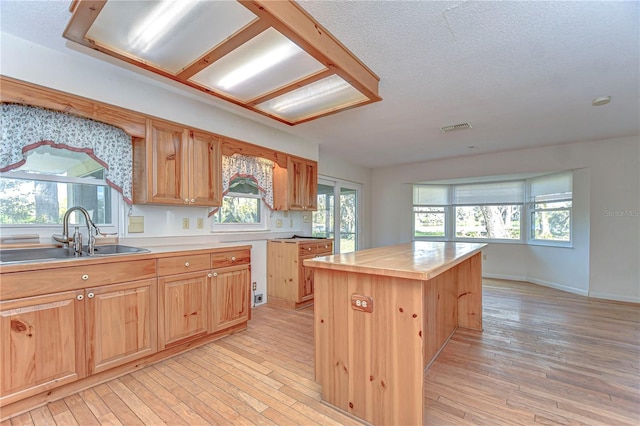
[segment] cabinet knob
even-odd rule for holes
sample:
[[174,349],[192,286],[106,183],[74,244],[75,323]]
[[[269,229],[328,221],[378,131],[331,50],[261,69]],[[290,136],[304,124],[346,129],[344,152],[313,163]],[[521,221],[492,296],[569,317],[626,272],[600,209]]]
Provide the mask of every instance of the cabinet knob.
[[91,299],[95,297],[93,296],[95,296],[93,292],[89,292],[87,295],[88,298]]
[[82,275],[81,279],[84,281],[87,281],[89,279],[89,275],[87,274],[83,274],[85,275]]
[[187,267],[191,266],[190,265],[190,263],[189,262],[185,262],[184,266]]
[[216,273],[215,271],[213,274],[214,277],[217,277],[218,275],[217,271]]
[[190,201],[191,203],[195,203],[195,199],[191,199]]
[[233,263],[236,259],[236,257],[234,256],[233,257],[232,255],[231,260]]
[[208,275],[206,275],[210,278],[214,276],[213,275],[212,273],[208,273]]
[[78,294],[80,295],[77,295],[77,300],[81,301],[85,298],[84,297],[82,294]]
[[184,203],[188,204],[189,203],[189,199],[187,198],[185,198],[184,201]]
[[308,247],[307,250],[310,251],[312,250],[311,247]]

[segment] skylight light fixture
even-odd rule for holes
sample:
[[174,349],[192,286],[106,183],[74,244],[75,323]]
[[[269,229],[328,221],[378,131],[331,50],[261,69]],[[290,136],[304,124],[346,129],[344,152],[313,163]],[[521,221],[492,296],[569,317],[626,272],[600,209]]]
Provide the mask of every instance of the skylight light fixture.
[[225,1],[181,0],[125,1],[111,0],[73,0],[71,5],[72,17],[63,35],[67,39],[226,101],[290,125],[297,124],[341,111],[382,100],[378,93],[379,78],[293,0],[247,0]]
[[173,28],[177,25],[180,21],[196,4],[196,0],[161,0],[153,10],[130,34],[129,40],[132,51],[146,52],[152,47]]
[[302,104],[315,101],[320,98],[334,94],[352,87],[347,82],[339,80],[331,80],[328,84],[320,85],[321,84],[312,85],[302,88],[297,91],[291,92],[287,95],[283,96],[281,101],[273,105],[274,110],[281,113],[293,108],[300,106]]
[[266,52],[257,58],[248,62],[225,76],[219,81],[218,85],[224,89],[230,89],[239,84],[269,69],[296,54],[300,49],[290,42],[285,44],[278,46],[272,50]]

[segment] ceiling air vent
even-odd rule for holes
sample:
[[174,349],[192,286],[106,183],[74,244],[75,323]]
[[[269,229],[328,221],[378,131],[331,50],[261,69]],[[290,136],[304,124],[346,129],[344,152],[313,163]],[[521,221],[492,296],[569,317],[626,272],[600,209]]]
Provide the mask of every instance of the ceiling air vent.
[[468,123],[460,123],[458,124],[457,124],[441,127],[440,130],[443,134],[444,133],[456,130],[467,129],[472,128],[472,126]]

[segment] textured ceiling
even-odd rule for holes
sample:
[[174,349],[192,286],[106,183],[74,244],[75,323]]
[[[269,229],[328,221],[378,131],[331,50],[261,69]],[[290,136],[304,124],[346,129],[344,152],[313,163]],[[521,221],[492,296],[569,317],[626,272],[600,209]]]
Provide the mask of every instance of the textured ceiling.
[[[282,125],[257,115],[251,117],[258,121],[316,142],[328,153],[368,167],[378,167],[479,153],[639,134],[640,122],[640,2],[496,1],[300,1],[301,5],[380,77],[380,91],[383,101],[293,127]],[[69,18],[68,1],[13,1],[1,0],[1,31],[53,48],[72,52],[60,36]],[[473,128],[442,134],[439,127],[468,121]],[[591,99],[610,94],[612,103],[601,107],[591,107]]]

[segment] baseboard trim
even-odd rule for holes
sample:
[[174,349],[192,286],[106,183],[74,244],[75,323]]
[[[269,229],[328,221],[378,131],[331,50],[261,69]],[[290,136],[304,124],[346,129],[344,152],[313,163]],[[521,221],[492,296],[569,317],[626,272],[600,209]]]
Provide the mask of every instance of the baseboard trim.
[[[527,282],[563,291],[588,297],[597,297],[592,294],[590,295],[587,290],[579,289],[531,277],[523,276],[517,276],[497,274],[487,274],[483,274],[483,278],[496,279],[500,279],[516,281],[520,281]],[[605,299],[610,299],[610,297],[598,297]],[[611,300],[617,300],[616,298]]]
[[623,296],[612,294],[597,292],[590,292],[588,296],[594,298],[609,300],[623,302],[637,303],[636,304],[640,303],[640,297],[633,297]]

